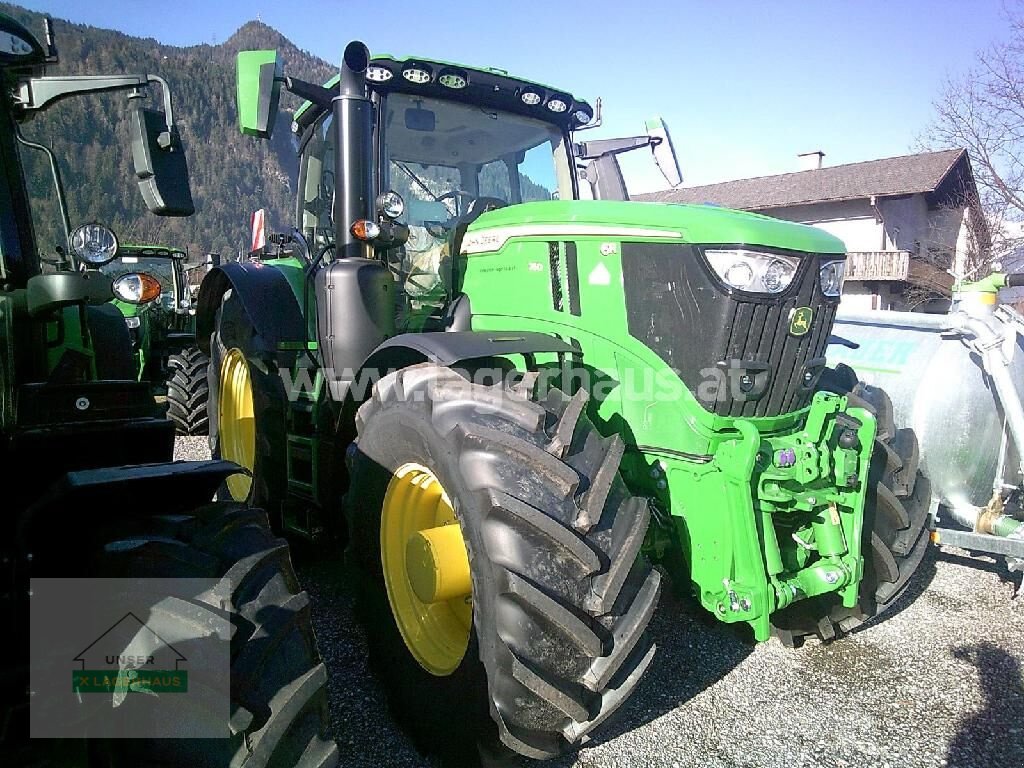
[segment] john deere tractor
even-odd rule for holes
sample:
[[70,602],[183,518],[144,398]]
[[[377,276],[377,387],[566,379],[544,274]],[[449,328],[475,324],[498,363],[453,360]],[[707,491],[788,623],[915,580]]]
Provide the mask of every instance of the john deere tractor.
[[281,530],[313,537],[335,532],[346,544],[371,658],[397,713],[423,748],[464,760],[506,748],[540,759],[587,738],[633,691],[655,652],[645,634],[662,586],[655,561],[720,621],[749,627],[757,640],[838,636],[892,606],[923,556],[929,490],[917,473],[914,435],[894,429],[888,397],[859,384],[849,369],[828,370],[824,356],[840,294],[845,258],[841,241],[812,228],[719,208],[580,200],[574,132],[592,122],[592,107],[564,90],[516,78],[503,71],[414,58],[372,57],[362,43],[347,45],[338,76],[321,87],[287,75],[274,51],[243,52],[238,58],[238,106],[242,133],[268,138],[275,123],[281,85],[307,101],[291,123],[299,145],[298,193],[291,254],[213,269],[200,287],[196,333],[209,352],[211,444],[216,455],[248,467],[252,475],[227,478],[224,495],[265,507]]
[[[113,301],[112,279],[99,268],[117,256],[117,238],[108,228],[93,223],[70,229],[57,154],[22,133],[24,123],[59,100],[97,92],[128,92],[135,175],[150,212],[177,217],[193,213],[186,165],[166,82],[154,75],[48,75],[45,70],[58,61],[48,19],[45,48],[20,22],[0,13],[0,474],[3,478],[0,600],[9,634],[0,668],[0,751],[4,765],[119,766],[180,765],[293,767],[301,755],[312,765],[336,765],[337,747],[326,735],[325,679],[309,620],[307,595],[298,588],[286,543],[272,534],[265,513],[230,502],[210,502],[219,484],[239,468],[225,461],[172,463],[174,428],[156,403],[149,383],[137,381],[128,327]],[[230,679],[218,692],[231,707],[219,713],[189,703],[190,713],[223,735],[221,739],[29,739],[30,721],[89,731],[85,700],[101,695],[104,721],[145,710],[149,695],[125,687],[77,692],[70,686],[30,692],[29,677],[48,664],[74,664],[69,657],[53,660],[53,635],[29,637],[29,614],[35,579],[74,579],[204,579],[215,586],[186,600],[157,592],[134,617],[145,624],[129,643],[106,651],[116,655],[154,637],[161,642],[141,647],[154,652],[220,632],[229,649]],[[54,228],[39,217],[43,196],[56,196],[63,221],[56,224],[63,242],[51,251],[37,240],[37,232]],[[28,189],[24,169],[31,156],[49,165],[50,189]],[[77,639],[83,628],[61,615],[49,615],[65,635]],[[164,111],[146,108],[142,98],[154,84],[162,91]],[[60,719],[51,714],[56,700],[64,702]]]
[[195,343],[195,311],[189,273],[204,266],[200,264],[186,265],[187,254],[182,250],[163,246],[119,244],[117,256],[99,269],[113,281],[114,304],[122,313],[132,338],[138,377],[153,383],[166,398],[168,418],[174,422],[178,435],[199,435],[207,433],[207,372],[208,360]]

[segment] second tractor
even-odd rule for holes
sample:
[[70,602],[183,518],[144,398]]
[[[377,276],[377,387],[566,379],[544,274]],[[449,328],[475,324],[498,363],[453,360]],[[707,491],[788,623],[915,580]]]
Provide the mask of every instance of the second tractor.
[[113,303],[122,313],[131,335],[136,377],[154,383],[166,401],[168,418],[175,424],[176,432],[183,435],[203,435],[207,428],[207,376],[208,358],[196,345],[194,299],[190,273],[203,265],[186,265],[187,254],[182,250],[163,246],[120,244],[115,258],[99,269],[112,280]]

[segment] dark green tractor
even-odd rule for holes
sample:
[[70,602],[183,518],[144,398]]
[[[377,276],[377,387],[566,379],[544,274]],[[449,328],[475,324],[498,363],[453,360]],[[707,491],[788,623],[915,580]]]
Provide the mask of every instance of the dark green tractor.
[[187,255],[183,250],[154,245],[130,245],[119,245],[117,256],[99,269],[113,281],[114,304],[121,312],[131,335],[139,378],[154,383],[166,399],[168,417],[181,435],[201,435],[207,432],[207,375],[208,359],[196,344],[194,294],[190,279],[191,272],[204,266],[200,264],[186,265]]
[[[196,333],[210,356],[210,436],[214,453],[251,469],[251,475],[228,478],[226,494],[265,507],[281,531],[343,539],[372,664],[386,687],[394,710],[422,747],[462,763],[509,749],[534,758],[550,757],[590,736],[628,697],[655,656],[647,631],[665,572],[720,621],[744,627],[760,642],[775,634],[792,644],[811,634],[830,640],[891,608],[926,551],[929,487],[918,475],[914,433],[894,428],[889,398],[824,360],[846,266],[843,243],[818,229],[720,208],[580,199],[579,164],[587,157],[613,156],[616,146],[577,148],[573,134],[593,120],[592,107],[566,91],[515,78],[503,71],[414,58],[374,57],[356,42],[344,50],[339,76],[321,87],[285,74],[273,50],[239,54],[239,114],[242,132],[267,138],[274,124],[280,85],[308,100],[292,120],[300,155],[292,253],[212,270],[200,286]],[[667,134],[642,139],[665,155]]]
[[[45,49],[18,21],[0,13],[0,475],[3,479],[0,599],[9,634],[0,668],[0,755],[4,765],[116,766],[183,765],[293,766],[301,754],[314,765],[335,765],[337,747],[326,735],[325,679],[309,620],[308,596],[298,588],[286,543],[272,535],[264,512],[230,502],[210,502],[219,485],[239,471],[227,461],[172,462],[174,427],[155,400],[151,384],[139,381],[128,326],[113,302],[112,280],[101,268],[117,257],[117,237],[98,223],[70,228],[58,157],[49,147],[26,136],[27,121],[59,100],[94,93],[128,93],[135,174],[149,211],[165,217],[193,213],[187,167],[174,121],[167,84],[156,75],[62,76],[45,74],[58,61],[48,19]],[[155,652],[206,637],[214,626],[223,628],[231,679],[218,692],[228,705],[219,713],[188,704],[190,719],[210,724],[223,736],[215,739],[28,738],[38,722],[76,728],[75,735],[92,732],[82,709],[98,695],[103,722],[125,713],[145,713],[149,696],[128,683],[140,679],[125,652],[156,637]],[[170,601],[165,592],[154,592],[134,621],[146,624],[112,651],[120,669],[117,686],[85,690],[71,658],[50,659],[56,631],[30,638],[30,606],[35,586],[57,577],[79,582],[110,577],[144,586],[148,579],[204,579],[213,589]],[[59,199],[61,243],[52,252],[37,241],[39,192]],[[41,694],[28,681],[54,663],[67,665],[68,683]],[[48,163],[48,190],[27,189],[25,167],[30,158]],[[149,110],[141,98],[154,85],[161,87],[164,110]],[[77,638],[82,627],[56,616],[60,634]],[[60,699],[64,719],[49,716]],[[95,600],[74,609],[91,609]]]

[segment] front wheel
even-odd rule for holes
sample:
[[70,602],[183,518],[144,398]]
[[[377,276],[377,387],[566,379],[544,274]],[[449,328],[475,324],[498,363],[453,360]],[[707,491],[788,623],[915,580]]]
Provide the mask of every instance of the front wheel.
[[421,748],[463,766],[507,748],[536,759],[554,756],[605,720],[632,691],[651,660],[654,648],[643,636],[659,597],[660,575],[638,554],[651,517],[646,501],[629,495],[617,471],[624,447],[620,437],[601,438],[584,412],[587,397],[581,392],[571,399],[556,390],[541,403],[503,387],[472,385],[450,369],[425,363],[383,377],[357,415],[358,439],[349,452],[351,485],[347,498],[351,555],[361,581],[357,605],[367,632],[371,664],[384,683],[395,714]]
[[930,540],[928,527],[931,499],[931,483],[919,472],[919,450],[916,436],[912,429],[896,429],[891,400],[884,390],[859,381],[851,368],[841,364],[822,376],[822,388],[846,396],[849,405],[866,409],[874,414],[877,422],[875,442],[870,467],[864,518],[862,548],[865,564],[858,605],[852,609],[841,606],[832,594],[801,601],[775,614],[772,619],[774,634],[786,645],[798,645],[806,636],[817,636],[824,641],[832,640],[891,610],[923,561]]
[[166,516],[132,530],[127,525],[120,538],[106,545],[99,568],[104,575],[137,578],[219,578],[217,586],[192,600],[164,599],[150,611],[141,640],[148,640],[150,630],[159,638],[186,642],[207,626],[207,616],[227,618],[231,626],[231,736],[220,739],[117,740],[104,745],[110,750],[102,764],[116,766],[167,766],[263,768],[291,768],[296,765],[330,768],[337,765],[338,751],[329,731],[326,691],[327,673],[319,655],[311,621],[309,595],[298,585],[287,543],[273,535],[264,511],[232,503],[212,503],[184,515]]
[[183,436],[202,435],[207,433],[209,420],[207,408],[209,395],[208,380],[209,359],[196,345],[184,348],[180,353],[171,355],[168,360],[169,377],[167,383],[168,418],[175,423],[176,433]]
[[229,477],[217,498],[249,503],[266,509],[273,524],[278,527],[287,487],[286,425],[287,397],[276,366],[274,348],[257,332],[233,290],[227,290],[223,296],[215,317],[210,343],[210,360],[207,380],[209,393],[208,407],[211,456],[235,462],[248,472]]

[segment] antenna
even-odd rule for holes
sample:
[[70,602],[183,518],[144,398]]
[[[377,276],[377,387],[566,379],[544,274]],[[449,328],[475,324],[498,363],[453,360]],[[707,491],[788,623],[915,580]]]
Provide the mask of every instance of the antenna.
[[46,63],[57,63],[58,59],[58,53],[55,42],[55,36],[53,22],[51,17],[48,15],[44,17],[44,35],[46,50]]

